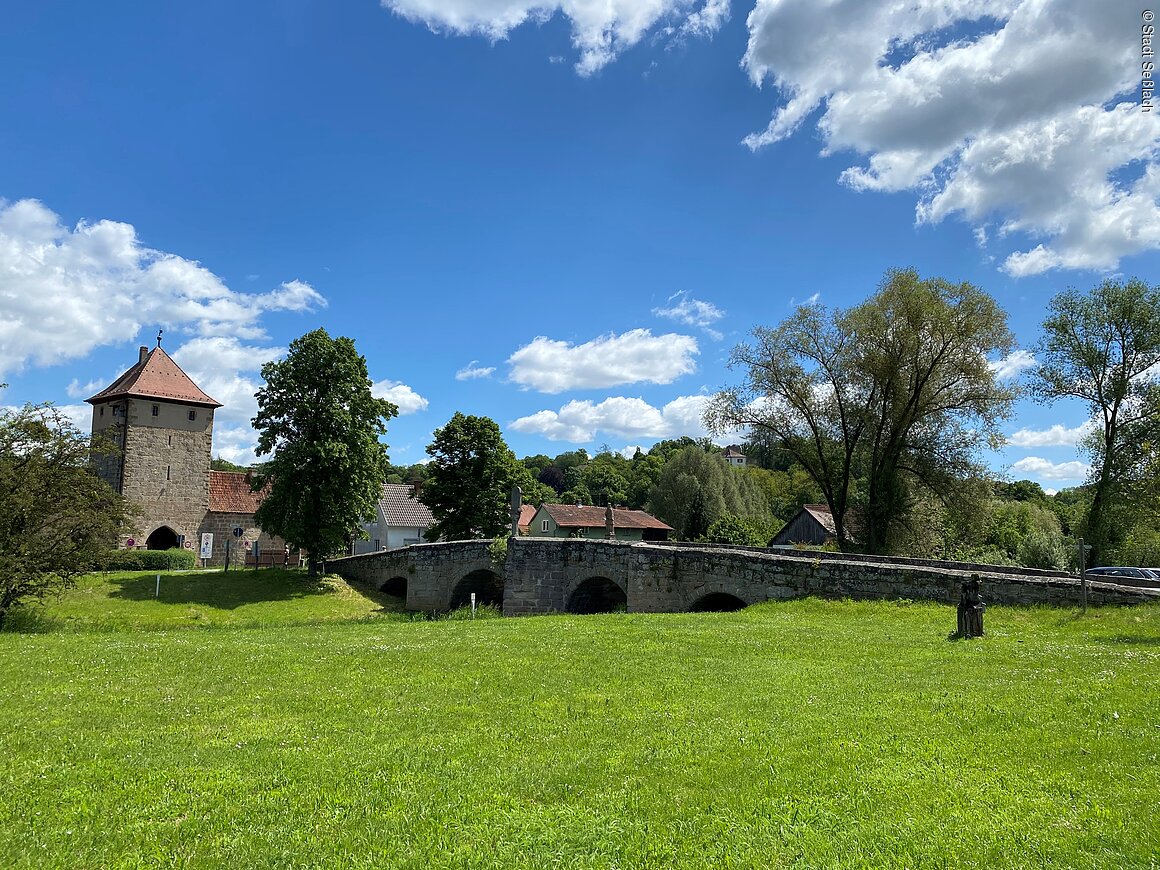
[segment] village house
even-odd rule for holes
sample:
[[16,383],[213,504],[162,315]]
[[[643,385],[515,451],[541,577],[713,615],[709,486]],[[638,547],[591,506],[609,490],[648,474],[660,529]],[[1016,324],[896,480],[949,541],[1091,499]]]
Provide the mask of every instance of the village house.
[[382,493],[376,504],[376,514],[373,520],[362,525],[367,538],[354,540],[353,551],[354,555],[386,549],[393,549],[423,542],[427,531],[435,521],[430,509],[417,498],[415,487],[409,484],[383,484]]
[[[561,537],[607,539],[606,508],[594,506],[543,503],[535,512],[530,523],[530,535],[537,537]],[[614,535],[616,540],[635,541],[665,541],[675,529],[643,511],[615,507],[613,511]]]

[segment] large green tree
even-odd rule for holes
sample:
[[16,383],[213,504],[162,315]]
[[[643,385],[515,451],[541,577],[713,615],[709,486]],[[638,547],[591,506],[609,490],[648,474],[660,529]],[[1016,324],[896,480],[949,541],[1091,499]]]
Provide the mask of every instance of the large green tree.
[[984,472],[977,458],[980,445],[1001,443],[1000,421],[1009,415],[1016,390],[999,383],[987,357],[1009,354],[1013,344],[1005,313],[989,295],[968,283],[954,284],[941,278],[923,279],[913,269],[889,271],[873,297],[846,311],[817,305],[801,306],[777,328],[756,328],[754,345],[741,345],[733,352],[731,365],[746,371],[742,386],[717,394],[707,410],[706,423],[717,432],[748,428],[752,438],[792,457],[816,482],[832,512],[841,545],[849,545],[851,516],[860,515],[859,536],[866,550],[883,553],[922,490],[949,501],[970,490],[958,486],[959,481]]
[[521,466],[505,443],[498,425],[491,418],[467,415],[457,412],[448,423],[434,432],[434,441],[425,448],[432,461],[427,465],[427,478],[419,499],[430,508],[436,523],[426,532],[429,539],[458,540],[495,537],[510,529],[510,497],[512,486],[530,479],[530,474]]
[[1085,294],[1070,288],[1051,299],[1042,339],[1037,349],[1038,366],[1034,374],[1034,392],[1040,400],[1077,399],[1086,404],[1096,426],[1085,446],[1092,456],[1092,498],[1083,529],[1086,541],[1091,544],[1090,563],[1097,566],[1117,541],[1119,530],[1124,529],[1124,485],[1136,478],[1146,458],[1139,452],[1160,423],[1160,403],[1157,399],[1157,368],[1160,364],[1160,290],[1134,278],[1126,282],[1106,281]]
[[14,410],[0,409],[0,628],[14,607],[69,586],[77,575],[92,569],[102,552],[114,546],[134,515],[129,504],[91,471],[91,449],[113,449],[105,445],[90,445],[90,438],[76,429],[58,409],[48,404]]
[[266,384],[256,392],[259,412],[252,422],[259,435],[257,454],[272,456],[253,471],[252,488],[267,491],[256,514],[256,522],[265,531],[309,552],[309,572],[316,575],[323,557],[344,550],[362,520],[373,514],[389,465],[386,445],[378,439],[386,433],[386,421],[397,415],[397,406],[373,395],[365,358],[359,355],[351,338],[332,338],[320,328],[292,342],[285,359],[264,364],[261,372]]

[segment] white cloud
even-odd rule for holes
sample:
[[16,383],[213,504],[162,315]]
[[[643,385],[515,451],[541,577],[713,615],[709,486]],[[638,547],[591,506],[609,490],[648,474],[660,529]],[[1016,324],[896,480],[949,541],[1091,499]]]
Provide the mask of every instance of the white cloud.
[[[919,0],[895,5],[861,0],[759,0],[747,20],[750,36],[743,64],[756,84],[773,81],[785,99],[765,130],[744,140],[755,149],[791,136],[817,109],[824,155],[847,151],[865,156],[865,162],[845,169],[840,180],[857,190],[918,192],[917,221],[935,223],[955,213],[983,230],[978,239],[1005,240],[1018,233],[1036,243],[1029,249],[1010,252],[1003,267],[1012,275],[1029,275],[1057,268],[1112,269],[1123,256],[1160,247],[1160,166],[1160,123],[1132,103],[1132,91],[1139,88],[1139,8],[1124,0],[1096,3],[1081,0]],[[997,233],[984,231],[990,220],[998,221]],[[1135,166],[1142,170],[1120,177],[1120,170]]]
[[399,382],[388,380],[384,380],[372,384],[372,394],[377,398],[387,399],[398,407],[400,416],[411,414],[426,410],[429,404],[428,400],[417,393],[409,386]]
[[112,378],[103,380],[99,379],[94,379],[89,381],[82,385],[78,379],[74,378],[65,389],[68,396],[72,398],[85,398],[90,396],[101,390],[111,382]]
[[1073,428],[1068,428],[1060,424],[1056,424],[1045,430],[1033,430],[1025,428],[1019,430],[1008,436],[1008,442],[1014,446],[1027,448],[1053,446],[1074,447],[1085,436],[1092,431],[1094,424],[1089,421]]
[[988,365],[998,379],[1005,380],[1016,377],[1023,371],[1036,365],[1036,360],[1033,354],[1025,350],[1020,349],[999,360],[989,361]]
[[490,377],[494,372],[496,367],[482,367],[477,365],[478,360],[472,360],[469,364],[456,372],[455,379],[461,381],[485,378]]
[[707,433],[700,419],[709,397],[701,395],[677,397],[659,409],[640,398],[611,397],[597,403],[588,400],[568,402],[557,411],[543,410],[514,421],[510,428],[523,433],[542,435],[550,440],[586,443],[593,441],[599,432],[626,438],[670,438],[682,436],[703,437]]
[[586,0],[414,0],[381,0],[383,6],[411,21],[421,22],[436,32],[447,32],[458,35],[480,35],[493,40],[504,39],[514,29],[527,22],[542,24],[559,12],[570,20],[573,45],[580,55],[576,68],[581,75],[592,74],[614,59],[618,54],[634,45],[656,24],[666,22],[667,30],[678,29],[681,35],[702,36],[714,33],[728,17],[728,0],[607,0],[597,3]]
[[674,320],[687,325],[702,328],[716,340],[720,340],[723,336],[711,326],[724,317],[724,312],[711,303],[693,298],[687,291],[680,291],[667,298],[668,307],[653,308],[652,314]]
[[30,361],[37,365],[49,365],[84,356],[97,346],[130,341],[145,324],[158,324],[207,337],[227,335],[246,340],[260,339],[266,335],[258,319],[269,311],[306,311],[326,304],[322,296],[304,282],[290,281],[264,294],[237,293],[197,262],[143,246],[130,224],[106,220],[66,227],[55,213],[34,199],[10,203],[0,200],[0,292],[4,315],[0,325],[0,373],[21,369]]
[[570,389],[601,388],[640,382],[666,384],[696,369],[694,357],[699,351],[696,340],[690,336],[671,334],[653,336],[648,329],[635,329],[621,335],[611,334],[577,345],[540,336],[508,357],[510,379],[524,387],[547,393],[557,393]]
[[1021,459],[1014,463],[1012,469],[1018,473],[1042,480],[1081,480],[1087,477],[1090,469],[1088,465],[1080,461],[1068,461],[1060,463],[1055,463],[1039,457],[1032,456]]

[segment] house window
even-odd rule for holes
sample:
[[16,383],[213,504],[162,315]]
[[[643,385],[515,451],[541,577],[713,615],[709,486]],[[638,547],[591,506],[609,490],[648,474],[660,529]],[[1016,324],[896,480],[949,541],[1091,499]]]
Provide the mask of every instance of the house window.
[[157,417],[159,414],[159,404],[153,404],[151,413],[153,417]]
[[120,416],[124,416],[124,406],[113,406],[113,416],[115,417]]
[[549,532],[549,521],[546,519],[542,520],[541,529],[542,532]]
[[373,547],[375,551],[381,549],[380,542],[380,538],[374,538],[373,541]]
[[190,409],[188,412],[188,421],[196,421],[196,410]]

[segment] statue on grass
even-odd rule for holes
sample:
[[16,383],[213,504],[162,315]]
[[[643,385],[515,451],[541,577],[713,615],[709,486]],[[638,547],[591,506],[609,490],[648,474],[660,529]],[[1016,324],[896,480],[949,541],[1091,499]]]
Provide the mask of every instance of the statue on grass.
[[979,637],[984,635],[983,622],[983,613],[987,607],[980,597],[980,580],[978,574],[972,574],[970,579],[963,583],[960,600],[957,609],[957,626],[956,637],[965,638]]

